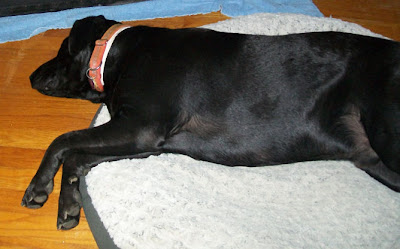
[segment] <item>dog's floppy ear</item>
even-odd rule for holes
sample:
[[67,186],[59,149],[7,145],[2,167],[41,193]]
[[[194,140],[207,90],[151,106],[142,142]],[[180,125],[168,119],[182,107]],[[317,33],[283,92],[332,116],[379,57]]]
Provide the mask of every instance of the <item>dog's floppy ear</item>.
[[69,42],[68,49],[70,54],[74,55],[89,46],[92,50],[94,47],[95,41],[101,38],[108,28],[117,23],[116,21],[106,19],[103,15],[98,16],[93,16],[89,17],[79,20],[75,21],[70,33],[69,38]]

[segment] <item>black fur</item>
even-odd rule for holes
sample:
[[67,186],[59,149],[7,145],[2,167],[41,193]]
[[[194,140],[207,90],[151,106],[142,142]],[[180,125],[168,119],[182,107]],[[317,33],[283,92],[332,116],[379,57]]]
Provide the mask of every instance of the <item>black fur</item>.
[[99,16],[80,20],[75,23],[69,37],[65,39],[56,58],[44,64],[31,75],[32,87],[47,95],[85,99],[106,104],[113,118],[110,122],[96,128],[71,132],[60,136],[50,145],[36,174],[26,191],[22,204],[30,208],[41,207],[53,188],[53,177],[63,163],[63,176],[59,207],[58,224],[59,229],[70,229],[78,224],[81,204],[78,186],[79,178],[100,162],[125,158],[136,158],[168,152],[188,155],[194,158],[232,166],[236,165],[259,166],[311,160],[349,160],[375,178],[395,191],[400,191],[400,44],[389,40],[335,32],[310,33],[281,36],[262,36],[222,33],[204,29],[188,29],[174,30],[139,26],[126,30],[117,37],[106,63],[104,94],[91,89],[85,74],[94,44],[114,22]]

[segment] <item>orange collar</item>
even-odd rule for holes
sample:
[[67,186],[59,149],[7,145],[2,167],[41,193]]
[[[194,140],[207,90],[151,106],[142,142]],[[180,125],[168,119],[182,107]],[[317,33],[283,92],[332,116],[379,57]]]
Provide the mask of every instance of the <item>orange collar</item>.
[[131,26],[120,24],[115,24],[108,29],[102,37],[102,38],[96,41],[94,50],[91,56],[89,64],[89,68],[86,73],[92,88],[100,92],[104,92],[104,82],[103,78],[104,72],[104,68],[109,51],[117,35],[126,29],[131,27]]

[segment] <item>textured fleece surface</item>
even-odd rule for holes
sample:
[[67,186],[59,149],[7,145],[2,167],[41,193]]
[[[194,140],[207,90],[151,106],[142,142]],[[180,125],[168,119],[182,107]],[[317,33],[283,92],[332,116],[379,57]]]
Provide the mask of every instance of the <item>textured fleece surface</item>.
[[[183,155],[164,154],[143,159],[125,160],[100,164],[91,171],[86,178],[89,194],[102,222],[116,245],[121,248],[249,248],[253,249],[278,248],[400,248],[400,194],[392,191],[376,181],[349,162],[320,161],[299,163],[269,167],[229,167],[195,160]],[[368,35],[375,35],[369,31],[357,25],[329,18],[320,18],[291,14],[258,14],[236,18],[206,27],[224,31],[268,35],[327,30],[343,31]],[[97,125],[106,122],[109,118],[108,111],[104,107],[96,121]]]

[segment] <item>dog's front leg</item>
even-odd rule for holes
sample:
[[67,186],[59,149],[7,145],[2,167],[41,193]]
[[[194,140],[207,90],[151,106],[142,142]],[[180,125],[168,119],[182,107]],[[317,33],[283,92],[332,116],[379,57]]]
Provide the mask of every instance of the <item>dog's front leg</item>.
[[62,163],[62,155],[65,148],[62,147],[63,142],[65,134],[55,139],[46,151],[39,168],[29,185],[25,192],[21,205],[30,208],[38,208],[42,207],[47,200],[49,195],[52,191],[54,186],[54,177]]
[[63,163],[62,189],[60,197],[60,203],[59,216],[58,227],[62,229],[69,229],[75,226],[79,220],[80,200],[80,195],[78,189],[78,178],[100,162],[114,160],[129,157],[145,157],[149,155],[159,153],[159,145],[163,143],[163,134],[159,132],[156,124],[148,125],[142,120],[138,120],[136,124],[131,122],[128,124],[120,120],[113,120],[102,126],[90,129],[67,133],[55,139],[46,152],[41,164],[26,191],[22,201],[22,205],[31,208],[40,208],[46,201],[53,188],[53,178]]

